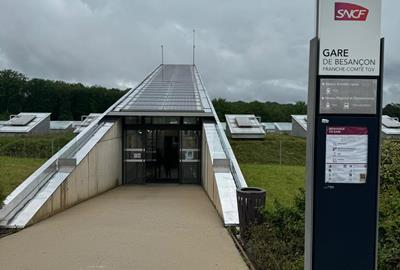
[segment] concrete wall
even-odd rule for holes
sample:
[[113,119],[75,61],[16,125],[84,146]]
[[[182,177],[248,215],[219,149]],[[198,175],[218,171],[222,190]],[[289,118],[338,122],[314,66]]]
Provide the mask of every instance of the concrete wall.
[[223,218],[223,214],[220,202],[218,191],[216,184],[216,180],[214,172],[214,168],[212,160],[207,141],[204,129],[203,128],[202,141],[202,185],[208,196],[215,207],[219,215]]
[[49,134],[50,130],[50,115],[44,119],[33,128],[29,133],[31,135],[44,135]]
[[116,123],[91,150],[81,162],[77,166],[62,184],[57,189],[31,220],[29,224],[35,223],[90,198],[115,187],[121,184],[122,180],[122,129],[120,121]]
[[292,131],[291,135],[294,136],[306,138],[307,134],[306,130],[296,121],[292,119]]
[[218,131],[218,127],[214,124],[203,124],[202,159],[202,185],[206,193],[215,207],[218,213],[222,219],[225,226],[235,226],[239,224],[238,211],[236,193],[237,187],[231,169],[234,168],[230,166],[232,160],[227,159],[226,148],[225,151]]

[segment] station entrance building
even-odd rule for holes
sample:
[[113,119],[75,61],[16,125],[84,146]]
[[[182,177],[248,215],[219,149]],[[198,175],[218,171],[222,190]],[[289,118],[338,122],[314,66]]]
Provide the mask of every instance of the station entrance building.
[[160,65],[143,80],[136,88],[129,91],[106,111],[97,118],[70,142],[30,176],[6,198],[0,211],[0,227],[21,228],[39,221],[119,185],[157,183],[200,184],[220,215],[225,226],[238,225],[236,189],[247,186],[244,178],[195,65]]
[[107,115],[122,117],[124,134],[124,143],[123,164],[124,170],[123,183],[130,184],[139,184],[152,182],[165,183],[201,184],[201,133],[203,123],[212,121],[214,117],[209,100],[197,76],[195,67],[190,65],[164,65],[148,78],[148,82],[145,83],[130,95]]

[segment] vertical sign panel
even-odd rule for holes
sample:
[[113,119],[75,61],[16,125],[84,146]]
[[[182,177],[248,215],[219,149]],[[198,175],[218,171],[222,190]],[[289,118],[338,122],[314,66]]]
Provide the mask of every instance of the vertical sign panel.
[[305,247],[305,270],[336,270],[340,269],[363,270],[377,270],[377,238],[380,133],[381,123],[382,95],[383,38],[381,39],[381,0],[317,0],[317,37],[312,40],[310,50],[307,143],[307,173]]

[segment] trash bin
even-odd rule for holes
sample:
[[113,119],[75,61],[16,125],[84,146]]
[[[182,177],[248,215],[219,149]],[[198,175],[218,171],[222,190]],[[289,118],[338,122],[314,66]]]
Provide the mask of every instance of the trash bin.
[[237,200],[239,219],[240,232],[242,237],[245,238],[247,237],[248,230],[251,225],[261,224],[262,220],[262,211],[265,206],[266,195],[266,191],[260,188],[252,187],[243,188],[237,189]]

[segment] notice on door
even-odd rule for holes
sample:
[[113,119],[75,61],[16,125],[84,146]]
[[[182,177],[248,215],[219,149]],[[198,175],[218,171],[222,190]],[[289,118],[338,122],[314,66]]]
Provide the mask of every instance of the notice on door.
[[364,127],[342,126],[328,126],[326,129],[326,160],[325,183],[359,184],[366,184],[368,159],[368,128]]

